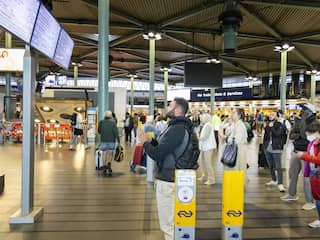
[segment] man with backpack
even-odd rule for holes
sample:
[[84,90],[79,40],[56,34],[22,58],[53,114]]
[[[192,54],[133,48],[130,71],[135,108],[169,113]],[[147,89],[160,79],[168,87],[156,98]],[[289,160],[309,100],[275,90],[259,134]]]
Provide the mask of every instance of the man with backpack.
[[176,169],[197,169],[198,165],[197,161],[200,152],[198,139],[193,129],[192,122],[187,118],[185,116],[188,111],[188,102],[182,98],[175,98],[168,107],[167,117],[171,119],[167,128],[162,132],[157,141],[146,134],[143,134],[139,137],[144,146],[145,152],[156,162],[155,171],[156,196],[159,219],[160,224],[160,228],[164,234],[166,240],[173,240],[174,236],[174,173]]

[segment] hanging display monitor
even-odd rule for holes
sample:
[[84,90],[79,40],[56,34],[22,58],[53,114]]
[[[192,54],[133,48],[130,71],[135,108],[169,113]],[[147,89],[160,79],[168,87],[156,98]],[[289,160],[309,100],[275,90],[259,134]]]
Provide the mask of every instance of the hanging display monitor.
[[33,29],[36,19],[40,3],[39,0],[30,0],[26,1],[22,0],[0,0],[0,25],[8,31],[22,40],[27,43],[31,43],[30,42],[32,35]]
[[218,87],[222,87],[223,71],[223,66],[220,62],[219,64],[204,63],[186,62],[185,65],[185,87],[204,87],[209,88]]
[[35,24],[34,30],[31,41],[31,46],[35,48],[42,53],[52,59],[54,58],[56,48],[59,36],[61,29],[61,27],[54,17],[51,14],[44,5],[41,5],[39,11],[36,23]]
[[74,43],[72,39],[64,29],[61,29],[61,32],[59,37],[58,42],[55,53],[54,58],[55,61],[64,68],[67,69],[68,69],[74,45]]
[[12,49],[0,48],[0,72],[16,72],[23,71],[23,59],[25,51],[25,49]]

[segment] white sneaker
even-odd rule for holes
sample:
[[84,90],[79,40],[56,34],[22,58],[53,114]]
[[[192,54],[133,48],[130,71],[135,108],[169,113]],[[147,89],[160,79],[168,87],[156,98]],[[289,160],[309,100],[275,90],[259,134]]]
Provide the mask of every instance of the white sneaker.
[[214,185],[215,183],[215,181],[209,180],[204,183],[206,185]]
[[320,226],[320,220],[316,220],[311,223],[307,225],[310,227],[313,228],[319,228]]
[[272,180],[271,181],[266,183],[265,185],[268,186],[276,186],[277,184],[277,182]]
[[286,190],[284,186],[282,185],[284,184],[280,184],[279,183],[278,188],[280,192],[285,192]]
[[205,175],[200,176],[202,177],[197,178],[198,181],[203,181],[205,179]]
[[289,202],[287,201],[296,201],[300,198],[296,195],[294,196],[289,195],[291,194],[287,194],[279,198],[281,199],[281,200]]
[[305,203],[302,207],[303,210],[308,210],[306,211],[311,210],[316,208],[316,207],[314,203],[308,202],[309,203]]

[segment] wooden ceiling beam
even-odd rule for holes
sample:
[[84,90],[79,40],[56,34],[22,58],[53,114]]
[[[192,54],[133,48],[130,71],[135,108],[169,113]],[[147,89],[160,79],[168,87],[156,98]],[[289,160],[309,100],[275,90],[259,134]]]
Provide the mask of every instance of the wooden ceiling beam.
[[210,0],[203,3],[199,5],[200,6],[190,8],[181,13],[177,15],[166,19],[160,22],[159,26],[162,28],[166,26],[174,24],[178,22],[180,22],[186,19],[194,16],[199,14],[204,11],[217,5],[220,4],[224,3],[224,0]]
[[[253,9],[243,6],[245,5],[239,4],[237,6],[240,10],[242,12],[246,15],[252,17],[257,23],[280,41],[284,41],[283,36],[272,27],[271,27],[269,23],[266,22],[266,20],[262,19],[262,17],[255,14],[253,10]],[[297,48],[292,52],[296,55],[302,60],[310,67],[313,68],[313,65],[311,61],[300,49]]]

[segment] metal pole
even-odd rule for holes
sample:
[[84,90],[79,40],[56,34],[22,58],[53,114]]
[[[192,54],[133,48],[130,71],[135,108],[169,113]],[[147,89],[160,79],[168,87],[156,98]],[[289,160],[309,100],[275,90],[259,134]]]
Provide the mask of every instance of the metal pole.
[[281,109],[285,115],[286,107],[286,82],[287,64],[287,51],[282,51],[281,54],[281,84],[280,97],[280,101]]
[[43,214],[43,208],[34,209],[34,118],[35,94],[36,68],[36,63],[34,55],[31,50],[30,46],[26,45],[26,49],[24,57],[23,67],[24,71],[23,72],[23,134],[22,157],[22,167],[21,190],[21,209],[12,216],[10,218],[9,222],[13,224],[34,223],[39,216]]
[[311,76],[311,89],[310,100],[312,104],[315,104],[316,87],[316,73],[312,73]]
[[[11,105],[10,101],[11,91],[11,73],[6,73],[5,77],[6,79],[6,85],[5,89],[6,97],[5,110],[6,108],[5,114],[5,118],[8,122],[10,120],[11,116]],[[10,33],[6,32],[5,35],[5,48],[12,48],[12,36]]]
[[99,88],[98,103],[98,120],[104,120],[104,113],[108,108],[109,101],[108,97],[109,97],[108,91],[109,71],[109,38],[108,40],[109,32],[109,22],[110,4],[110,0],[98,0],[98,16],[99,20],[98,24],[99,30],[99,47],[98,45],[99,51],[99,72],[98,70],[99,78],[99,85],[98,90]]
[[130,109],[130,113],[133,117],[133,113],[134,97],[134,77],[132,77],[134,76],[130,77],[131,85],[130,100],[130,107],[131,105]]
[[74,65],[74,86],[77,87],[78,75],[78,73],[79,67],[77,63]]
[[33,210],[34,202],[33,194],[34,190],[34,125],[34,108],[35,102],[34,98],[35,86],[35,70],[34,57],[28,45],[26,48],[24,59],[24,63],[23,86],[24,89],[23,94],[23,129],[22,164],[22,215],[24,216],[29,214]]
[[211,113],[214,114],[215,108],[215,88],[211,88],[211,95],[210,99],[211,103]]
[[154,87],[155,69],[155,41],[157,41],[153,38],[152,37],[149,41],[149,80],[150,84],[149,95],[149,114],[150,116],[154,116]]
[[253,83],[254,81],[253,80],[249,80],[249,88],[253,89]]
[[168,86],[168,70],[165,70],[164,73],[164,116],[167,113],[168,101],[167,102]]

